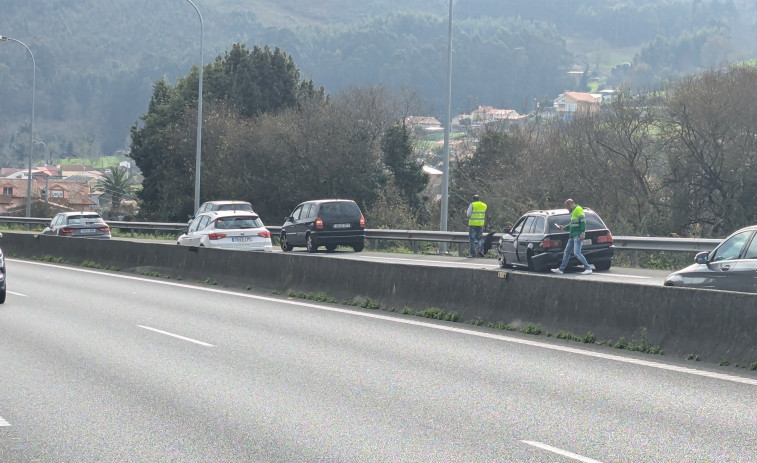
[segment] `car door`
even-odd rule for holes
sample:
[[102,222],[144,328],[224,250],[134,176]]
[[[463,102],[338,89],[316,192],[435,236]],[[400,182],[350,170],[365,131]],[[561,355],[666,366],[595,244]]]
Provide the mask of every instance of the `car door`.
[[285,224],[285,228],[288,244],[300,246],[304,245],[304,232],[301,220],[303,209],[309,204],[300,204],[293,212],[289,221]]
[[684,286],[711,289],[732,290],[738,277],[734,277],[743,249],[752,237],[753,231],[747,230],[733,235],[724,241],[714,250],[709,254],[707,263],[698,265],[695,269],[682,276],[684,281]]
[[56,227],[59,222],[60,222],[62,215],[60,214],[56,214],[56,215],[51,221],[49,225],[45,229],[44,228],[42,233],[48,235],[55,234],[56,232]]
[[184,240],[184,244],[191,246],[199,246],[201,238],[201,236],[198,231],[203,221],[207,222],[207,216],[202,215],[197,217],[190,223],[186,236]]
[[526,266],[528,262],[528,249],[531,237],[532,237],[531,229],[536,219],[536,216],[527,216],[523,224],[515,238],[515,249],[517,262]]
[[522,230],[524,224],[527,217],[520,218],[509,232],[503,234],[500,245],[501,252],[507,263],[512,264],[518,263],[517,254],[518,237]]
[[732,260],[729,264],[722,264],[720,267],[720,274],[722,277],[716,280],[718,289],[734,291],[753,292],[757,292],[757,237],[752,231],[749,237],[747,245],[740,257]]

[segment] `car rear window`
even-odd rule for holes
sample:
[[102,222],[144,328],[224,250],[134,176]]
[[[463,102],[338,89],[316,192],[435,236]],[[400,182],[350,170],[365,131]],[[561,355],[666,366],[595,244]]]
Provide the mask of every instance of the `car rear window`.
[[336,219],[351,218],[356,219],[360,217],[362,213],[356,203],[344,201],[344,202],[325,203],[321,205],[318,215],[324,220],[331,219]]
[[[587,230],[607,229],[607,227],[596,213],[592,211],[585,211],[586,226]],[[548,222],[550,229],[553,233],[556,228],[554,224],[565,226],[570,223],[570,214],[562,214],[549,217]]]
[[225,217],[216,219],[215,228],[218,229],[244,229],[259,228],[263,227],[262,221],[256,216],[239,216],[235,217]]
[[69,224],[79,224],[98,223],[102,222],[102,218],[98,215],[83,215],[79,216],[74,216],[68,217],[66,223]]
[[223,204],[217,206],[216,210],[221,211],[233,210],[246,211],[253,211],[251,204],[247,203],[236,203],[234,204]]

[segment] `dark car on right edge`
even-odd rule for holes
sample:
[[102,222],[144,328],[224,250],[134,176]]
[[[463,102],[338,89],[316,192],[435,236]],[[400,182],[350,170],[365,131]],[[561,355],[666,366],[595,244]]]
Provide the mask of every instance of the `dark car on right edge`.
[[[570,212],[566,209],[531,210],[520,218],[510,230],[503,230],[497,249],[500,267],[505,268],[514,267],[524,267],[530,270],[541,271],[559,267],[568,238],[569,233],[560,229],[557,225],[564,226],[570,223]],[[584,207],[586,222],[585,236],[582,246],[582,252],[589,264],[594,266],[596,270],[607,270],[611,267],[615,249],[611,232],[595,211]],[[579,265],[578,260],[572,255],[568,265],[573,266]]]
[[748,292],[757,292],[757,224],[735,231],[710,252],[701,252],[696,255],[694,264],[670,274],[665,280],[664,285],[669,286]]
[[364,249],[365,227],[365,219],[358,205],[353,200],[335,199],[325,199],[304,202],[298,205],[290,216],[286,217],[280,233],[280,245],[283,251],[290,251],[296,246],[304,246],[308,252],[316,252],[319,246],[323,246],[329,251],[333,251],[340,245],[352,247],[357,253]]

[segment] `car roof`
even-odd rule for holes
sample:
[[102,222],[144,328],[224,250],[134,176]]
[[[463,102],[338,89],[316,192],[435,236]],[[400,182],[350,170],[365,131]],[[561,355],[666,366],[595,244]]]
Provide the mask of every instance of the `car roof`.
[[[559,215],[570,214],[570,210],[563,208],[561,209],[534,210],[528,211],[528,212],[523,215],[543,215],[548,216]],[[589,208],[581,208],[586,212],[592,212],[596,214],[596,212]]]
[[73,211],[69,212],[65,212],[57,213],[64,216],[86,215],[95,215],[100,216],[100,214],[94,211]]
[[247,217],[251,216],[254,217],[259,218],[258,214],[253,211],[233,210],[225,210],[221,211],[209,211],[199,214],[198,217],[207,215],[216,218],[221,218],[237,216],[243,216]]
[[320,204],[332,202],[349,202],[354,203],[355,201],[354,200],[344,199],[320,199],[318,200],[310,200],[302,202],[301,204]]
[[214,200],[212,201],[207,201],[203,203],[203,205],[208,204],[218,205],[233,204],[251,204],[251,203],[247,201],[237,200]]

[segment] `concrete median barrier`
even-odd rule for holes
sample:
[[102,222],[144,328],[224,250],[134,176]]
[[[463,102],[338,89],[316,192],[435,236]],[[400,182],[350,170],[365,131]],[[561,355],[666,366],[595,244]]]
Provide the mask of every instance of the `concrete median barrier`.
[[[331,258],[301,253],[253,253],[180,247],[173,243],[149,243],[120,240],[103,241],[66,238],[7,232],[0,243],[7,257],[32,258],[57,257],[77,266],[88,260],[104,267],[114,266],[123,271],[139,273],[153,271],[189,282],[210,280],[240,288],[250,287],[268,291],[317,293],[321,291],[339,300],[375,300],[383,307],[409,307],[416,311],[431,307],[458,312],[464,321],[477,320],[516,326],[532,323],[551,333],[563,331],[582,336],[590,332],[599,340],[643,340],[653,346],[660,346],[668,356],[682,357],[690,353],[712,362],[724,360],[747,365],[757,361],[757,295],[593,281],[589,279],[568,279],[550,275],[477,269],[430,267]],[[13,286],[12,266],[9,270],[9,289]]]

